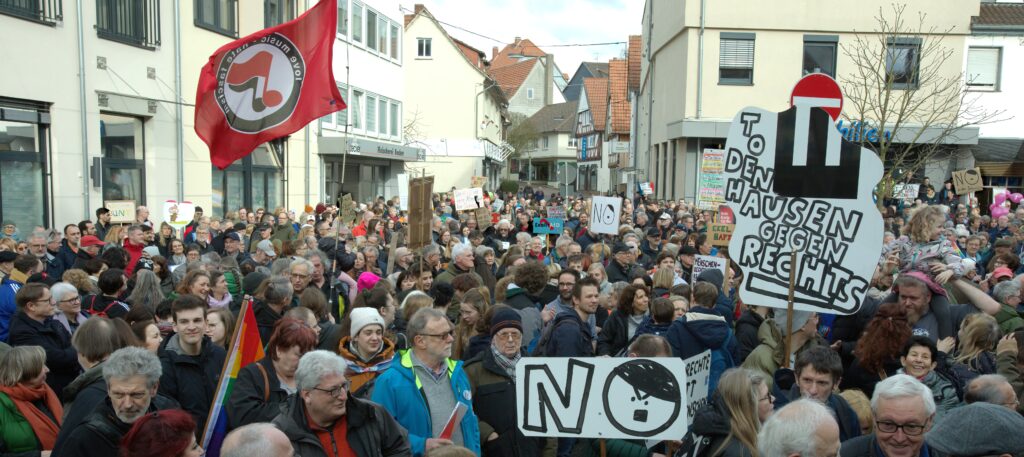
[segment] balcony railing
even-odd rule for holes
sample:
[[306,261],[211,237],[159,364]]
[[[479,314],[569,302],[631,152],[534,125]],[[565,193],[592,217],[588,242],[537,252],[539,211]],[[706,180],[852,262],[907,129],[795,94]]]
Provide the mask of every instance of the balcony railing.
[[97,0],[97,21],[96,26],[99,37],[149,49],[160,45],[160,0]]
[[0,14],[4,14],[24,19],[49,25],[54,25],[62,20],[62,0],[0,0]]

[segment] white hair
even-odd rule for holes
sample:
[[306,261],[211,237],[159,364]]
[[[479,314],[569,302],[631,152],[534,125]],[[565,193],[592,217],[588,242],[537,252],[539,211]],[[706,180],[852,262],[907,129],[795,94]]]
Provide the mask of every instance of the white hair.
[[830,421],[836,423],[835,419],[829,409],[819,402],[809,399],[801,399],[788,404],[771,416],[763,425],[758,435],[758,448],[761,457],[785,457],[796,454],[802,457],[816,457],[818,445],[816,431],[820,426]]
[[472,255],[473,249],[471,245],[470,245],[460,243],[455,245],[452,249],[451,255],[452,259],[458,258],[468,254]]
[[296,388],[299,390],[310,390],[319,384],[323,377],[336,374],[344,375],[347,366],[345,360],[338,355],[332,352],[323,350],[314,350],[302,356],[295,373]]
[[877,413],[878,405],[879,401],[899,398],[914,397],[921,397],[928,416],[935,414],[936,408],[931,389],[916,379],[908,375],[902,374],[898,374],[889,377],[877,383],[871,399],[870,404],[873,413]]
[[274,433],[279,433],[287,439],[287,437],[273,425],[269,423],[253,423],[238,428],[230,432],[225,438],[220,455],[224,457],[275,457],[278,450],[268,437]]
[[533,238],[529,233],[523,232],[518,232],[516,235],[516,241],[519,242],[525,242],[529,241]]

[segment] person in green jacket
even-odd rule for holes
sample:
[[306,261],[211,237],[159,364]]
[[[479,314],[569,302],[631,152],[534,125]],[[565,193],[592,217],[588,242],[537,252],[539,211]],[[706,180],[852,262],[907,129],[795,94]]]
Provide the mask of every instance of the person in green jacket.
[[1021,303],[1021,282],[1012,279],[1001,282],[995,286],[992,293],[992,297],[1000,303],[1000,309],[994,316],[1003,335],[1007,335],[1023,328],[1024,328],[1024,319],[1017,310]]
[[23,453],[47,457],[53,448],[60,428],[63,412],[61,404],[57,396],[45,382],[48,370],[45,366],[45,352],[40,346],[17,346],[0,355],[0,454],[6,455]]

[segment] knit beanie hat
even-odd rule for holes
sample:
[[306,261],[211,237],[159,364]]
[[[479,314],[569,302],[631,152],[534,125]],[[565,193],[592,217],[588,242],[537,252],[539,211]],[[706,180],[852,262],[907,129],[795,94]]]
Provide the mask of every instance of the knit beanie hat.
[[351,322],[350,331],[350,336],[354,338],[365,326],[370,325],[377,324],[381,326],[382,330],[385,328],[385,321],[376,308],[368,307],[353,308],[349,316]]
[[517,310],[509,308],[498,310],[492,317],[491,322],[490,333],[492,337],[505,328],[514,328],[522,332],[522,318],[520,314]]
[[[801,329],[811,317],[814,313],[807,311],[793,310],[793,316],[792,331],[795,332]],[[786,336],[787,317],[788,309],[784,308],[776,308],[774,320],[779,331],[782,336]]]
[[369,272],[364,272],[360,274],[357,280],[357,291],[360,292],[371,289],[379,282],[381,278],[373,273]]

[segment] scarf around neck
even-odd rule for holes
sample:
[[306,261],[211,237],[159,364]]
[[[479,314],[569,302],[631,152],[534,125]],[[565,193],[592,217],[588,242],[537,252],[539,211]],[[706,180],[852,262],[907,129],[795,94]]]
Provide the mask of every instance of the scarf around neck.
[[503,369],[512,380],[515,381],[516,364],[521,359],[521,354],[517,354],[514,358],[510,359],[504,355],[492,344],[490,347],[495,360],[499,367]]
[[[62,405],[56,395],[48,385],[44,384],[35,388],[31,388],[23,384],[12,386],[0,386],[0,391],[10,398],[19,412],[29,423],[43,450],[53,450],[59,429],[63,411]],[[42,400],[56,421],[36,407],[34,402]]]

